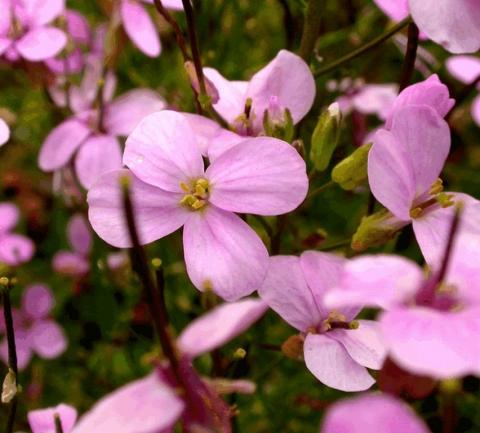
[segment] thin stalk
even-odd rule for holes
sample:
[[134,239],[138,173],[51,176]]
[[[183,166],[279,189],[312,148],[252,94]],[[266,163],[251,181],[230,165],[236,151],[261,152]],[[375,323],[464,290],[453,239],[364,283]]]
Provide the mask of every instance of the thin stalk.
[[455,212],[450,228],[447,241],[445,248],[441,265],[439,271],[437,275],[437,282],[441,282],[444,278],[447,272],[453,250],[453,246],[459,227],[462,208],[460,206],[456,206]]
[[478,75],[478,77],[470,83],[465,85],[456,96],[455,99],[455,104],[450,110],[445,117],[447,121],[451,116],[455,109],[459,106],[468,98],[472,91],[476,90],[477,87],[480,82],[480,75]]
[[415,23],[411,22],[408,25],[408,39],[404,61],[402,67],[399,83],[399,91],[401,91],[407,87],[410,83],[414,72],[415,64],[417,53],[419,38],[419,30]]
[[320,76],[330,72],[343,65],[355,59],[365,53],[377,47],[407,26],[411,22],[410,18],[406,18],[378,37],[359,48],[344,56],[324,67],[318,70],[313,73],[316,78]]
[[55,433],[64,433],[60,418],[58,414],[55,414],[54,418],[55,424]]
[[291,50],[293,46],[295,35],[295,24],[294,19],[287,0],[279,0],[284,12],[283,17],[286,41],[286,49]]
[[320,28],[322,15],[322,11],[324,10],[324,1],[320,0],[309,0],[306,10],[303,30],[300,47],[299,54],[308,64],[310,62],[315,45],[320,32]]

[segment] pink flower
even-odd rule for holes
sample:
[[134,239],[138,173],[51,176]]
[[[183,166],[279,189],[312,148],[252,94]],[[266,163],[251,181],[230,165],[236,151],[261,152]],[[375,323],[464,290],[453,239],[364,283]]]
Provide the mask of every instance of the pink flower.
[[59,404],[58,406],[44,409],[35,410],[28,412],[28,420],[32,433],[56,433],[55,422],[55,416],[59,417],[63,433],[70,433],[77,419],[77,410],[71,406],[64,404]]
[[0,203],[0,262],[12,266],[17,266],[23,263],[30,261],[33,256],[35,249],[33,242],[25,236],[19,235],[11,232],[17,223],[19,218],[19,212],[16,206],[10,203]]
[[[26,288],[22,297],[22,304],[19,310],[14,310],[13,313],[18,364],[18,369],[24,369],[30,361],[34,352],[43,359],[52,359],[61,355],[66,349],[68,344],[62,328],[54,321],[48,317],[54,305],[54,298],[50,289],[46,286],[42,284],[35,284]],[[0,357],[7,363],[8,351],[6,337],[0,345]],[[4,331],[4,323],[0,321],[1,325],[0,330]]]
[[[121,167],[121,151],[117,136],[127,136],[144,116],[153,112],[161,110],[165,107],[165,103],[159,94],[149,89],[134,89],[111,101],[115,86],[113,76],[107,76],[103,90],[98,89],[98,83],[101,76],[101,59],[93,58],[90,62],[85,73],[81,88],[73,88],[71,96],[72,108],[75,114],[53,129],[46,138],[40,151],[38,163],[41,169],[48,172],[58,170],[66,166],[74,158],[76,174],[82,186],[88,189],[101,174]],[[103,91],[102,96],[104,101],[103,116],[101,119],[99,109],[94,103],[99,91]]]
[[21,57],[29,61],[42,61],[55,56],[65,47],[67,40],[65,33],[59,29],[49,25],[54,19],[61,15],[65,7],[63,0],[45,0],[41,1],[29,0],[0,0],[0,9],[2,13],[0,19],[0,55],[5,55],[10,61],[16,61]]
[[439,44],[452,53],[469,53],[476,52],[480,47],[480,6],[476,0],[373,0],[392,20],[399,21],[411,14],[413,19],[421,31],[432,40]]
[[339,401],[330,407],[327,412],[321,428],[321,433],[372,433],[376,432],[380,433],[429,433],[429,430],[423,422],[415,413],[411,408],[400,400],[386,394],[374,394],[372,393]]
[[8,126],[4,120],[0,118],[0,146],[1,146],[7,142],[9,140],[10,136],[10,130]]
[[127,230],[118,179],[129,174],[131,181],[131,192],[140,239],[143,244],[150,243],[171,233],[183,226],[184,255],[188,274],[194,285],[200,290],[212,289],[226,300],[232,301],[252,293],[261,283],[266,272],[268,257],[267,250],[258,236],[235,212],[263,215],[279,215],[295,209],[305,198],[308,187],[305,162],[288,143],[269,137],[249,138],[225,152],[205,170],[197,138],[186,117],[179,113],[166,110],[146,116],[127,139],[123,162],[130,169],[111,172],[102,177],[90,190],[88,196],[89,218],[93,228],[106,242],[118,247],[130,247],[130,238]]
[[[446,66],[451,75],[452,75],[457,79],[466,84],[472,83],[480,77],[480,58],[472,56],[461,55],[451,57],[446,61]],[[472,117],[476,123],[480,126],[480,92],[475,98],[472,103],[471,111]],[[480,82],[477,87],[480,91]]]
[[[151,57],[155,57],[159,55],[161,51],[161,43],[154,23],[140,0],[121,0],[120,5],[120,15],[126,33],[133,43],[145,54]],[[167,0],[161,3],[166,8],[179,10],[183,10],[182,0]],[[142,0],[146,3],[153,3],[153,0]]]
[[359,320],[354,326],[350,325],[360,308],[351,308],[339,310],[328,309],[323,302],[324,297],[338,282],[342,269],[346,262],[343,258],[330,254],[310,251],[303,253],[300,257],[288,256],[276,256],[271,258],[267,276],[258,291],[267,304],[292,326],[299,330],[304,338],[304,359],[307,367],[317,379],[328,386],[345,391],[359,391],[367,389],[375,382],[366,369],[381,369],[385,355],[385,350],[378,334],[377,323],[369,320]]
[[346,265],[336,290],[330,291],[325,300],[326,304],[333,308],[343,308],[362,305],[385,309],[379,320],[383,338],[388,349],[389,356],[402,368],[416,374],[442,379],[480,373],[480,344],[477,337],[480,327],[480,299],[477,289],[480,283],[478,276],[478,265],[470,259],[478,254],[479,239],[474,237],[456,238],[457,247],[452,250],[446,274],[442,281],[438,281],[437,273],[440,268],[439,262],[434,266],[430,278],[425,278],[424,273],[418,265],[402,257],[384,255],[359,257],[352,260]]
[[[228,81],[217,70],[210,68],[204,68],[205,75],[216,88],[219,94],[219,101],[213,105],[214,109],[226,120],[237,133],[244,135],[259,135],[263,130],[263,121],[265,113],[268,113],[270,121],[277,125],[287,122],[285,110],[289,110],[295,125],[308,113],[313,104],[316,92],[315,81],[307,64],[298,56],[286,50],[281,50],[269,64],[255,74],[249,82],[241,81]],[[245,114],[245,106],[248,99],[251,99],[251,108],[248,118]]]

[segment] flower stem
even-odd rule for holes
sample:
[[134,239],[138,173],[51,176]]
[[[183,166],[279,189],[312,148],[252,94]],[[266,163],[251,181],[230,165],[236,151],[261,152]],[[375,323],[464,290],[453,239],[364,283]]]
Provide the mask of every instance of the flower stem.
[[416,58],[419,39],[419,30],[415,23],[411,22],[408,25],[408,39],[404,61],[402,67],[399,84],[399,91],[401,91],[407,87],[410,83],[414,71]]
[[321,0],[309,0],[306,10],[303,30],[299,53],[302,58],[308,63],[310,62],[315,44],[319,35],[321,22],[322,12],[324,9],[324,2]]
[[355,59],[365,53],[375,48],[403,29],[405,27],[411,22],[410,18],[408,17],[397,24],[378,37],[367,43],[361,47],[344,56],[337,60],[322,68],[321,68],[313,73],[316,78],[320,76],[330,72],[343,65]]
[[454,243],[459,227],[462,208],[461,206],[457,206],[455,210],[454,216],[449,230],[448,237],[444,252],[443,257],[439,271],[436,278],[437,282],[440,283],[444,278],[448,270],[448,267],[452,256]]
[[55,433],[64,433],[60,418],[58,414],[55,414],[54,418],[55,426]]

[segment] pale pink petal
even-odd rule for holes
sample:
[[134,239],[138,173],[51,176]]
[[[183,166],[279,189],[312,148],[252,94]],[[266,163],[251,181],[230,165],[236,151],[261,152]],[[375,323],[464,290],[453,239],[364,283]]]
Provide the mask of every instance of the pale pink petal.
[[295,54],[286,50],[281,50],[272,61],[253,76],[249,84],[247,91],[247,97],[252,98],[252,112],[257,116],[254,120],[259,126],[260,131],[263,120],[264,111],[268,109],[272,97],[276,99],[281,109],[289,109],[294,123],[298,123],[308,112],[312,106],[315,98],[316,90],[315,81],[309,67],[302,58]]
[[338,308],[349,306],[362,305],[387,309],[404,302],[411,298],[421,286],[424,280],[423,273],[420,267],[413,262],[399,256],[389,255],[365,255],[348,261],[344,268],[342,276],[336,290],[330,291],[325,298],[325,304],[331,308]]
[[[30,346],[30,342],[29,333],[25,329],[19,328],[15,326],[15,338],[17,359],[18,369],[21,371],[25,369],[28,365],[33,355],[32,350]],[[5,337],[0,344],[0,357],[7,365],[8,359],[8,347],[7,340]]]
[[182,195],[167,192],[140,181],[127,170],[118,170],[104,175],[99,180],[89,191],[87,198],[89,209],[89,219],[93,228],[100,237],[110,244],[121,248],[131,246],[130,236],[127,229],[120,183],[120,179],[124,176],[129,176],[131,180],[130,186],[137,227],[140,239],[143,244],[152,242],[173,232],[182,226],[189,216],[189,212],[179,205]]
[[69,433],[72,429],[77,419],[77,411],[74,407],[64,404],[60,404],[59,406],[35,410],[28,412],[28,420],[32,433],[55,433],[56,430],[55,425],[55,417],[58,416],[61,424],[63,433]]
[[402,401],[387,394],[367,394],[358,397],[342,400],[329,407],[322,426],[321,433],[430,433],[428,428],[409,406]]
[[157,57],[161,51],[161,45],[157,30],[150,16],[143,6],[138,2],[130,0],[122,0],[120,4],[120,9],[122,20],[126,33],[135,45],[145,54],[151,57]]
[[318,308],[313,294],[306,282],[300,262],[300,258],[295,256],[270,256],[268,270],[265,279],[258,289],[258,293],[264,301],[288,323],[292,326],[301,331],[305,331],[312,327],[317,327],[321,321],[327,318],[328,312],[323,311]]
[[[9,30],[11,22],[12,12],[12,7],[11,0],[0,0],[0,9],[2,12],[2,14],[0,14],[0,36],[6,36]],[[1,48],[0,50],[0,55],[1,53]]]
[[9,231],[13,229],[17,223],[19,218],[19,211],[16,205],[12,203],[8,203],[0,203],[0,233],[4,233]]
[[65,166],[79,147],[91,133],[90,129],[82,122],[73,118],[65,121],[53,129],[46,138],[42,145],[39,155],[38,163],[41,169],[45,171],[53,171]]
[[213,350],[222,346],[244,332],[260,318],[264,315],[268,308],[267,304],[261,300],[255,299],[246,299],[241,301],[221,305],[199,317],[188,325],[183,331],[177,340],[178,346],[183,354],[193,358]]
[[474,373],[480,369],[480,343],[477,337],[480,330],[480,310],[471,308],[456,312],[444,312],[426,308],[418,307],[409,309],[403,308],[390,311],[383,314],[380,321],[385,341],[389,349],[390,355],[399,366],[413,373],[441,379],[456,377]]
[[304,343],[304,358],[307,367],[314,376],[322,383],[332,388],[348,392],[361,391],[369,389],[376,381],[371,377],[366,368],[355,362],[342,345],[335,340],[325,335],[319,334],[308,334]]
[[340,342],[354,361],[365,367],[372,369],[379,370],[382,366],[387,354],[387,349],[382,338],[378,322],[367,320],[358,320],[359,326],[357,329],[346,330],[344,329],[335,329],[328,332],[328,336]]
[[204,173],[202,156],[194,133],[190,126],[186,117],[179,113],[167,110],[151,114],[143,119],[127,139],[123,161],[139,179],[149,184],[168,191],[182,193],[180,183],[203,177]]
[[91,410],[81,417],[71,433],[91,433],[95,432],[102,433],[155,433],[162,432],[172,426],[180,416],[184,409],[184,403],[177,395],[175,391],[161,381],[155,372],[145,377],[129,383],[102,398]]
[[21,56],[30,61],[42,61],[55,56],[64,48],[67,42],[67,38],[64,32],[56,28],[50,27],[38,27],[28,32],[19,40],[14,44]]
[[206,174],[211,186],[210,202],[223,209],[234,212],[249,213],[264,215],[277,215],[289,212],[299,206],[306,196],[308,189],[308,180],[304,161],[293,147],[284,141],[268,137],[248,138],[225,152],[208,167]]
[[447,50],[453,53],[472,53],[477,51],[480,47],[480,8],[477,0],[409,0],[410,11],[413,18],[419,29],[423,32],[431,39],[439,44],[443,45]]
[[45,359],[52,359],[57,357],[64,353],[67,348],[68,344],[64,331],[57,323],[52,320],[42,320],[33,323],[30,332],[31,347],[39,356]]
[[[0,146],[1,146],[7,142],[9,140],[10,136],[10,130],[8,126],[3,119],[0,118]],[[1,52],[0,54],[1,56]]]
[[52,266],[55,271],[62,274],[69,276],[76,277],[84,275],[90,270],[90,264],[86,257],[80,254],[74,252],[68,251],[59,251],[53,256],[52,261]]
[[385,119],[390,112],[398,94],[398,86],[395,84],[367,84],[357,93],[352,96],[352,103],[355,109],[361,113],[366,114],[376,114],[381,120]]
[[228,130],[222,129],[221,130],[218,135],[217,135],[210,140],[208,148],[208,157],[211,164],[222,154],[231,148],[245,140],[245,137]]
[[31,26],[41,26],[51,22],[60,15],[61,15],[65,8],[65,0],[22,0],[15,3],[15,10],[16,16],[23,22]]
[[480,76],[480,58],[474,56],[466,55],[459,55],[455,56],[448,58],[445,64],[447,69],[451,75],[460,81],[466,84],[472,83],[474,81]]
[[[162,0],[162,4],[165,8],[175,10],[183,10],[183,5],[182,0]],[[153,3],[153,0],[142,0],[148,3]]]
[[27,287],[25,290],[22,297],[22,312],[31,319],[40,319],[46,317],[54,306],[55,302],[53,294],[50,288],[43,284],[35,284]]
[[195,286],[202,291],[210,289],[227,301],[235,301],[242,297],[249,295],[260,286],[266,274],[268,262],[268,253],[263,243],[255,231],[248,226],[242,219],[234,214],[233,214],[211,206],[201,212],[192,212],[184,227],[183,238],[185,261],[188,275]]
[[71,217],[67,225],[67,234],[69,243],[73,250],[81,254],[86,255],[89,253],[92,245],[92,235],[88,224],[85,217],[82,214],[78,213]]
[[85,44],[89,44],[91,37],[91,33],[90,26],[86,18],[80,13],[72,9],[68,9],[70,10],[66,10],[65,15],[67,23],[67,27],[69,35],[76,41]]
[[89,190],[100,176],[110,171],[116,170],[122,168],[122,154],[120,146],[116,138],[108,135],[99,135],[88,138],[80,148],[75,159],[75,168],[76,174],[82,186]]
[[228,123],[233,124],[236,118],[244,112],[246,98],[245,94],[247,87],[247,82],[236,82],[227,80],[216,70],[212,68],[204,68],[204,75],[213,83],[219,94],[219,101],[213,105],[214,108]]
[[472,117],[476,124],[480,126],[480,96],[477,96],[474,100],[472,104],[471,111]]
[[16,234],[4,234],[0,236],[0,262],[12,266],[16,266],[30,261],[33,256],[35,249],[33,242],[28,238],[24,236]]
[[378,7],[390,18],[395,21],[400,21],[407,17],[409,14],[408,0],[374,0]]
[[126,136],[130,134],[144,117],[152,113],[163,110],[166,106],[164,99],[156,92],[150,89],[142,88],[138,88],[125,93],[110,103],[106,109],[104,121],[104,126],[110,135],[117,135]]
[[381,130],[375,135],[374,144],[369,154],[368,163],[369,184],[375,197],[397,217],[404,220],[410,220],[410,212],[414,199],[426,193],[438,178],[449,152],[450,146],[450,131],[448,125],[433,109],[426,106],[411,106],[397,110],[393,118],[391,131]]

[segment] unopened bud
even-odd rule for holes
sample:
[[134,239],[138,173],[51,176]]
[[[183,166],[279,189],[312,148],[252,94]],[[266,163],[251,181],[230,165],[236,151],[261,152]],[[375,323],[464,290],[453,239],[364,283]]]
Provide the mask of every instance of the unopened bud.
[[233,355],[233,358],[236,360],[240,360],[245,358],[247,354],[246,350],[242,348],[237,348],[239,349],[236,349]]
[[286,356],[291,359],[298,360],[303,360],[303,352],[304,338],[300,335],[297,334],[290,337],[282,344],[281,349],[282,353]]
[[316,126],[312,135],[311,143],[310,158],[313,163],[316,170],[321,171],[325,170],[328,166],[332,157],[334,151],[339,141],[341,121],[342,117],[338,103],[335,102],[328,107],[326,111],[321,114]]
[[341,186],[344,190],[352,190],[366,182],[367,178],[368,154],[372,145],[371,143],[362,146],[357,149],[350,155],[337,164],[332,171],[332,180]]

